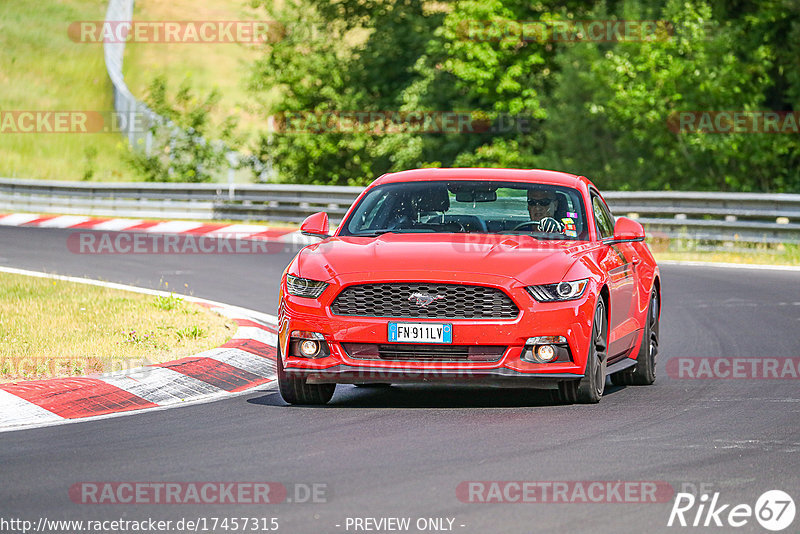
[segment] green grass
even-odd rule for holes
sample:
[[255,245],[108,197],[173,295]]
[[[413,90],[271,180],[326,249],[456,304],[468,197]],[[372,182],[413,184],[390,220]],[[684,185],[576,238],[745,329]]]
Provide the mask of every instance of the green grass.
[[[67,30],[71,22],[103,20],[107,4],[106,0],[44,0],[32,3],[28,0],[2,0],[0,5],[0,99],[2,110],[64,110],[79,111],[88,110],[107,111],[113,108],[111,86],[105,69],[102,45],[77,43],[69,39]],[[0,134],[0,176],[36,179],[81,180],[89,167],[90,158],[95,169],[92,179],[100,181],[133,181],[141,179],[122,162],[126,150],[125,139],[119,134],[38,133]]]
[[658,240],[648,239],[648,243],[657,261],[665,260],[678,261],[694,261],[749,264],[771,265],[800,266],[800,245],[796,244],[723,243],[710,243],[684,239]]
[[0,382],[97,373],[138,367],[144,364],[164,362],[192,355],[225,344],[236,330],[235,323],[202,307],[174,296],[157,297],[68,282],[0,273]]
[[[206,94],[216,87],[221,93],[220,105],[211,114],[213,122],[217,124],[227,115],[234,115],[240,119],[240,132],[248,139],[253,139],[256,131],[266,129],[266,118],[259,115],[260,104],[246,88],[246,80],[249,70],[261,51],[258,45],[244,43],[129,43],[126,48],[124,71],[126,81],[133,94],[144,101],[151,81],[157,76],[163,76],[168,80],[169,94],[174,94],[183,80],[188,79],[197,93]],[[235,21],[264,20],[264,11],[255,11],[246,7],[246,2],[238,0],[208,0],[200,3],[190,0],[175,0],[168,2],[157,0],[137,0],[134,15],[137,20],[186,21]]]
[[153,304],[156,308],[166,311],[170,311],[178,307],[183,303],[183,299],[182,299],[171,294],[168,296],[155,296]]
[[[43,0],[33,3],[29,0],[0,0],[0,109],[4,111],[109,111],[113,110],[112,89],[105,68],[102,43],[77,43],[70,39],[67,31],[71,23],[79,21],[102,21],[105,15],[108,0]],[[265,119],[257,114],[258,104],[248,93],[244,81],[249,65],[260,52],[253,45],[233,44],[127,44],[124,68],[127,83],[134,95],[141,100],[145,99],[150,82],[158,75],[165,75],[172,96],[184,79],[189,79],[196,93],[204,94],[217,87],[223,95],[220,104],[212,115],[215,122],[230,114],[240,117],[243,132],[252,140],[254,132],[264,127]],[[139,181],[143,178],[126,164],[127,140],[118,133],[83,134],[79,133],[0,133],[0,177],[80,181],[90,174],[91,181]],[[207,2],[139,0],[135,3],[134,19],[139,20],[253,20],[264,15],[247,10],[241,0],[211,0]],[[250,178],[237,175],[237,182]]]

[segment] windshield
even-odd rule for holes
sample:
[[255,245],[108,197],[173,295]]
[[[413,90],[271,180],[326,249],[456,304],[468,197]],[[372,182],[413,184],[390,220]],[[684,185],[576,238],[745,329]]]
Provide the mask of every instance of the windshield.
[[389,233],[493,233],[526,234],[542,239],[589,240],[585,212],[579,191],[572,188],[544,184],[494,181],[481,181],[435,181],[395,183],[378,186],[365,195],[340,230],[340,235],[373,236]]

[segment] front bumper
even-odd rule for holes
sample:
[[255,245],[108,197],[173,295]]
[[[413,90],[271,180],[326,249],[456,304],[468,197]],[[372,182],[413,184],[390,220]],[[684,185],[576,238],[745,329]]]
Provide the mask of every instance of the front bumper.
[[[539,303],[532,298],[523,285],[514,279],[485,275],[477,275],[465,283],[501,288],[510,296],[520,310],[517,318],[493,320],[427,319],[339,316],[332,314],[330,307],[336,295],[346,286],[365,282],[364,277],[340,278],[330,285],[318,300],[288,295],[284,281],[281,286],[279,314],[279,337],[284,369],[288,376],[302,377],[311,383],[410,383],[467,384],[508,387],[553,388],[561,381],[582,378],[584,371],[597,293],[591,285],[579,300],[556,303]],[[388,323],[405,321],[453,324],[453,345],[497,345],[507,347],[498,361],[450,361],[353,359],[344,349],[342,343],[387,344]],[[522,360],[526,339],[537,336],[565,336],[573,360],[541,364]],[[315,359],[286,356],[290,332],[295,330],[317,332],[323,335],[330,350],[330,356]],[[418,277],[403,279],[409,281],[436,283],[453,283],[452,279],[433,278],[429,274],[423,279]],[[401,280],[394,276],[389,282]],[[371,279],[369,283],[382,281]]]
[[340,364],[322,371],[295,368],[288,372],[292,376],[305,378],[308,383],[329,383],[358,384],[383,383],[413,384],[463,385],[498,387],[512,387],[542,389],[555,389],[560,381],[580,378],[584,376],[572,373],[521,373],[508,368],[484,369],[436,369],[429,366],[385,369],[377,369],[367,366]]

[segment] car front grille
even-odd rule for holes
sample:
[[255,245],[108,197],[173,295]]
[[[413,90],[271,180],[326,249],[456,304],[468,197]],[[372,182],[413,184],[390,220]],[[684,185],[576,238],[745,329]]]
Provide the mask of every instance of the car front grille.
[[333,314],[347,316],[403,318],[470,319],[512,319],[518,316],[519,310],[510,297],[500,289],[481,286],[449,284],[403,283],[383,283],[350,286],[344,289],[336,298],[332,306]]
[[508,347],[502,346],[476,346],[405,344],[377,344],[355,343],[343,343],[342,345],[350,358],[364,360],[415,361],[459,361],[482,362],[497,362],[503,355]]

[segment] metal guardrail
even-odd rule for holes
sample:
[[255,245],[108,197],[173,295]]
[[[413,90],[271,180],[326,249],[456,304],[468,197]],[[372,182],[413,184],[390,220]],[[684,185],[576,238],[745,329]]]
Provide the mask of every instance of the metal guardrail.
[[[153,125],[167,122],[164,118],[159,116],[143,103],[134,97],[125,82],[122,70],[126,43],[122,41],[104,41],[104,56],[107,72],[112,84],[114,108],[116,112],[126,119],[134,117],[142,118],[138,121],[128,120],[121,120],[119,126],[132,147],[146,150],[147,155],[151,152],[152,134],[150,130]],[[105,22],[123,22],[132,20],[134,0],[109,0]]]
[[[297,223],[316,211],[326,211],[334,223],[340,221],[347,209],[363,189],[359,187],[320,186],[275,184],[248,184],[244,185],[157,183],[87,183],[8,179],[0,178],[0,212],[23,211],[31,212],[123,217],[286,222]],[[800,243],[800,195],[696,192],[657,192],[607,192],[605,197],[615,215],[626,215],[639,219],[651,235],[700,240],[775,243]]]
[[298,223],[314,212],[326,210],[333,221],[339,221],[362,189],[357,187],[313,186],[299,186],[280,184],[236,184],[128,183],[76,183],[30,180],[0,179],[0,211],[28,211],[41,213],[79,214],[96,216],[189,218],[202,220],[225,219],[245,221],[253,220]]
[[[178,138],[189,135],[168,119],[154,112],[145,104],[134,96],[126,84],[123,73],[123,65],[126,42],[122,40],[104,41],[104,59],[108,75],[112,84],[114,110],[122,118],[117,125],[132,147],[137,150],[142,150],[149,156],[154,148],[153,126],[160,126],[168,127],[171,138]],[[134,0],[109,0],[105,20],[112,28],[117,23],[133,21]],[[241,154],[235,151],[226,151],[226,158],[228,162],[227,177],[229,182],[233,182],[233,173],[243,158]],[[270,161],[263,170],[265,177],[270,177],[274,172]],[[224,149],[224,145],[219,141],[210,141],[217,143]]]
[[737,241],[753,243],[800,243],[800,195],[794,194],[728,193],[702,192],[607,192],[604,196],[615,215],[627,215],[637,219],[645,226],[649,233],[674,238],[716,241]]

